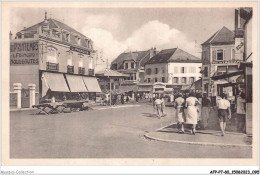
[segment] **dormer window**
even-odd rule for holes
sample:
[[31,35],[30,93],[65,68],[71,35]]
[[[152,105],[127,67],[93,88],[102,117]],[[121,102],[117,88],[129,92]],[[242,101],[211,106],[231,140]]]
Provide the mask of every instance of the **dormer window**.
[[70,37],[69,33],[65,32],[64,31],[62,37],[63,35],[63,40],[67,42],[69,42],[69,37]]
[[75,39],[78,45],[80,45],[80,37],[77,35],[75,35]]
[[56,38],[60,38],[60,32],[54,29],[52,31],[52,36]]

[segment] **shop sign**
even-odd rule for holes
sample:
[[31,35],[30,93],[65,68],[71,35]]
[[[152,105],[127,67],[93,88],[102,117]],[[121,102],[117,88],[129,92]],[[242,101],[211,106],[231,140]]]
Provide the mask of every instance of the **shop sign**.
[[240,60],[226,60],[224,61],[213,61],[212,64],[226,64],[239,63],[242,61]]
[[10,45],[10,64],[11,66],[22,65],[38,65],[39,63],[39,56],[38,58],[39,51],[38,42],[36,41],[28,41],[26,42],[11,42]]
[[245,52],[244,51],[244,38],[235,38],[235,52],[236,54],[241,53]]
[[84,54],[90,55],[90,51],[85,51],[87,50],[81,49],[76,47],[70,46],[70,50],[73,51],[74,51]]

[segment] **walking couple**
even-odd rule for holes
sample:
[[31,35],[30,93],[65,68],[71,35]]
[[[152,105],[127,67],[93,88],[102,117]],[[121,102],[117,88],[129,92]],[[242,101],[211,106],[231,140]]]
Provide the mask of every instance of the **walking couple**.
[[[185,100],[182,96],[182,94],[178,94],[175,100],[174,105],[176,109],[176,115],[178,131],[180,133],[184,133],[184,122],[192,127],[191,128],[191,134],[195,135],[196,130],[196,126],[198,122],[199,117],[198,116],[198,110],[197,105],[199,105],[201,104],[199,100],[196,98],[194,93],[190,93],[188,98]],[[184,107],[188,108],[187,109],[186,116],[184,113]],[[185,122],[185,118],[186,118],[186,122]]]
[[155,98],[154,105],[153,105],[155,109],[156,107],[157,112],[157,116],[160,120],[161,117],[165,117],[166,115],[164,112],[165,104],[164,97],[163,99],[163,94],[159,95],[159,93]]

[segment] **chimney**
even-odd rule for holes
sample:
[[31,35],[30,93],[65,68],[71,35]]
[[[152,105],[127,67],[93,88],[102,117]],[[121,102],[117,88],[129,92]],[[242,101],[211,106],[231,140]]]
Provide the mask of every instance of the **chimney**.
[[9,33],[9,39],[11,40],[12,39],[12,35],[13,35],[11,31]]
[[150,51],[150,57],[151,59],[154,55],[153,48],[152,48],[148,51]]

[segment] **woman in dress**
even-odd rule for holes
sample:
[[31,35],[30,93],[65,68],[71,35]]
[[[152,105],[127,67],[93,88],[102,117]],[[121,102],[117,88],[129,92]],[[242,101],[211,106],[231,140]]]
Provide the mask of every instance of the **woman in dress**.
[[194,136],[195,135],[195,131],[198,119],[198,114],[196,105],[199,104],[199,105],[201,104],[199,100],[195,97],[194,93],[190,93],[189,97],[186,99],[186,103],[185,105],[187,108],[186,119],[186,123],[191,125],[191,132]]
[[182,99],[182,94],[178,94],[176,100],[175,98],[174,106],[176,109],[176,113],[175,117],[176,115],[177,124],[178,132],[180,133],[184,133],[184,103],[185,101],[183,97]]

